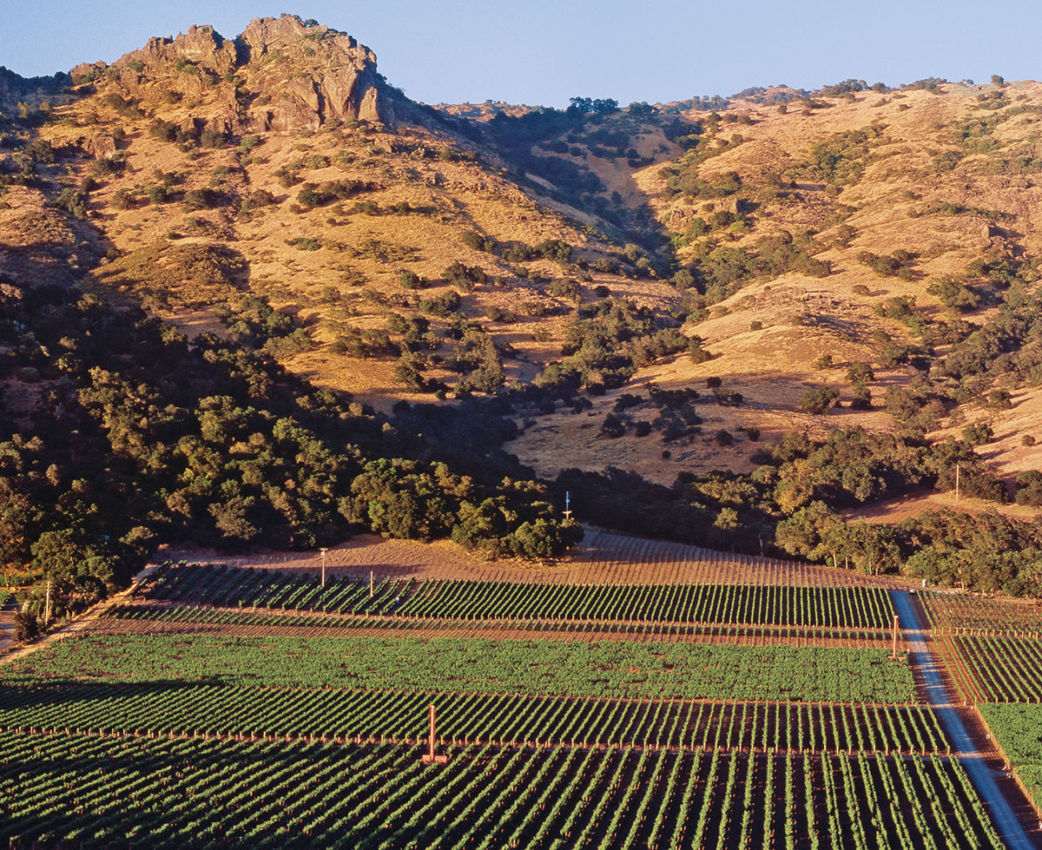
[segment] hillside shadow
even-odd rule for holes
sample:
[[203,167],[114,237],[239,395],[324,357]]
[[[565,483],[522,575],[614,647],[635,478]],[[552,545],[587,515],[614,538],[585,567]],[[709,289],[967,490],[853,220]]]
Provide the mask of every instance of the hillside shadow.
[[[102,254],[94,250],[88,250],[85,257],[82,251],[78,252],[75,244],[58,241],[41,241],[24,244],[15,244],[11,239],[11,235],[0,229],[0,282],[7,281],[25,289],[48,285],[70,286],[80,280],[87,271],[95,266]],[[97,242],[103,251],[112,245],[95,230]]]

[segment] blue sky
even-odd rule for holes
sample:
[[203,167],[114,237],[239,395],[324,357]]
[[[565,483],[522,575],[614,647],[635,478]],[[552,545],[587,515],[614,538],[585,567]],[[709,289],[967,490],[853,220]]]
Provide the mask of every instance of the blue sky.
[[151,2],[112,0],[3,0],[0,28],[0,64],[26,76],[65,70],[82,61],[111,60],[142,45],[150,35],[173,35],[194,23],[210,23],[225,37],[237,36],[252,17],[292,12],[350,33],[376,52],[382,73],[413,98],[429,103],[494,100],[564,107],[571,96],[612,97],[624,104],[637,100],[661,102],[699,95],[730,94],[751,86],[783,83],[809,89],[848,78],[899,84],[929,76],[986,81],[996,72],[1011,80],[1039,78],[1042,53],[1036,44],[1042,29],[1042,4],[1037,0],[874,0],[869,4],[836,0],[627,0],[534,0],[505,4],[489,0],[368,0],[364,3],[311,0],[302,6],[258,0]]

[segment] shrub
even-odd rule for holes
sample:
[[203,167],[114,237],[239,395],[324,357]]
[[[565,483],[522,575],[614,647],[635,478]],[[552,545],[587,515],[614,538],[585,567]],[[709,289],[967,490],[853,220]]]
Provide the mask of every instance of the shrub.
[[496,323],[513,323],[517,321],[517,316],[512,312],[493,305],[488,308],[486,314],[489,320]]
[[444,318],[448,317],[451,313],[459,308],[461,301],[459,294],[454,291],[450,291],[440,296],[421,300],[418,305],[420,310],[435,316]]
[[712,354],[702,347],[702,340],[697,338],[692,338],[688,345],[688,356],[692,363],[699,364],[706,362],[712,358]]
[[188,212],[211,208],[219,205],[221,200],[221,195],[208,188],[199,188],[189,190],[184,194],[183,204],[184,210]]
[[484,283],[488,277],[480,267],[469,267],[459,261],[455,261],[443,271],[443,276],[447,284],[458,286],[467,291],[473,289],[476,284]]
[[[305,183],[298,193],[297,202],[304,209],[313,209],[336,201],[350,198],[364,191],[369,191],[377,187],[371,184],[352,180],[326,181],[320,185],[312,183]],[[292,176],[286,175],[295,182],[295,172]]]
[[560,278],[552,281],[548,290],[552,296],[574,301],[579,301],[581,292],[580,286],[575,280],[568,278]]
[[807,391],[801,398],[798,406],[800,410],[817,415],[823,415],[838,404],[840,392],[837,388],[827,385],[819,388]]
[[987,394],[984,400],[985,406],[996,409],[1008,409],[1012,407],[1012,400],[1009,391],[1001,388],[993,390]]
[[467,247],[473,250],[483,250],[484,246],[484,240],[476,231],[465,231],[461,237],[461,241],[465,247]]
[[604,419],[600,428],[600,435],[612,438],[622,437],[626,431],[625,425],[621,419],[610,412]]
[[422,278],[416,273],[410,270],[404,269],[398,273],[397,281],[400,286],[405,289],[417,289],[424,288],[426,285]]
[[875,254],[868,251],[858,252],[858,260],[881,276],[897,276],[903,279],[914,279],[914,273],[911,268],[914,258],[912,254],[902,249],[898,249],[888,256]]
[[944,276],[927,287],[927,292],[936,296],[948,308],[964,312],[975,310],[979,306],[980,298],[974,290],[949,275]]
[[869,363],[860,361],[854,361],[848,367],[846,373],[847,380],[855,384],[868,382],[875,379],[874,373]]
[[114,193],[112,200],[113,207],[120,210],[130,209],[136,206],[137,198],[133,190],[125,188],[121,188]]
[[852,398],[850,405],[851,409],[860,410],[866,410],[871,408],[872,404],[872,399],[871,392],[865,384],[859,383],[854,388]]
[[570,258],[572,249],[571,246],[559,239],[546,239],[532,247],[532,252],[536,255],[546,259],[555,261],[562,265],[568,262]]
[[416,358],[404,354],[397,362],[393,371],[393,376],[395,380],[409,389],[416,391],[422,391],[425,387],[425,382],[422,376],[422,366]]
[[23,611],[19,611],[15,614],[14,621],[14,640],[20,642],[28,642],[36,639],[40,633],[40,628],[36,617],[31,613]]
[[992,427],[986,423],[978,423],[967,426],[963,431],[963,437],[966,442],[973,446],[983,445],[991,441],[994,437],[994,433]]
[[87,212],[87,194],[76,190],[71,187],[64,187],[60,193],[56,203],[58,207],[65,210],[74,217],[81,220],[86,218]]
[[1016,479],[1016,489],[1015,502],[1020,505],[1037,506],[1042,505],[1042,472],[1035,470],[1029,470],[1019,474]]

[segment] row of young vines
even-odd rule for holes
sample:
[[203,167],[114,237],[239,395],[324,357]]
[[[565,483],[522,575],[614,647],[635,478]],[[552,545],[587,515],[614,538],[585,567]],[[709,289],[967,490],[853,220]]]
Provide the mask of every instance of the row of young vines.
[[287,847],[564,848],[797,848],[848,847],[1001,848],[1001,843],[958,761],[943,756],[901,757],[631,749],[497,747],[489,744],[452,748],[446,765],[423,765],[415,745],[288,744],[281,742],[222,742],[176,739],[139,740],[93,736],[0,734],[0,798],[3,802],[2,832],[11,846]]

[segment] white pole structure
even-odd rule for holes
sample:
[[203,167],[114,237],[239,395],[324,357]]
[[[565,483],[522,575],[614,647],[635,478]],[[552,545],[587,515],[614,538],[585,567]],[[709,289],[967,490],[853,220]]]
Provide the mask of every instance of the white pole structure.
[[370,570],[369,577],[369,598],[372,599],[374,595],[374,574],[373,570]]
[[320,548],[321,558],[321,586],[325,589],[326,581],[326,554],[328,549],[325,547]]
[[899,619],[899,616],[896,614],[893,615],[893,626],[892,649],[891,659],[896,659],[898,651]]
[[48,579],[46,590],[45,602],[44,623],[46,627],[50,624],[51,614],[51,602],[52,580]]

